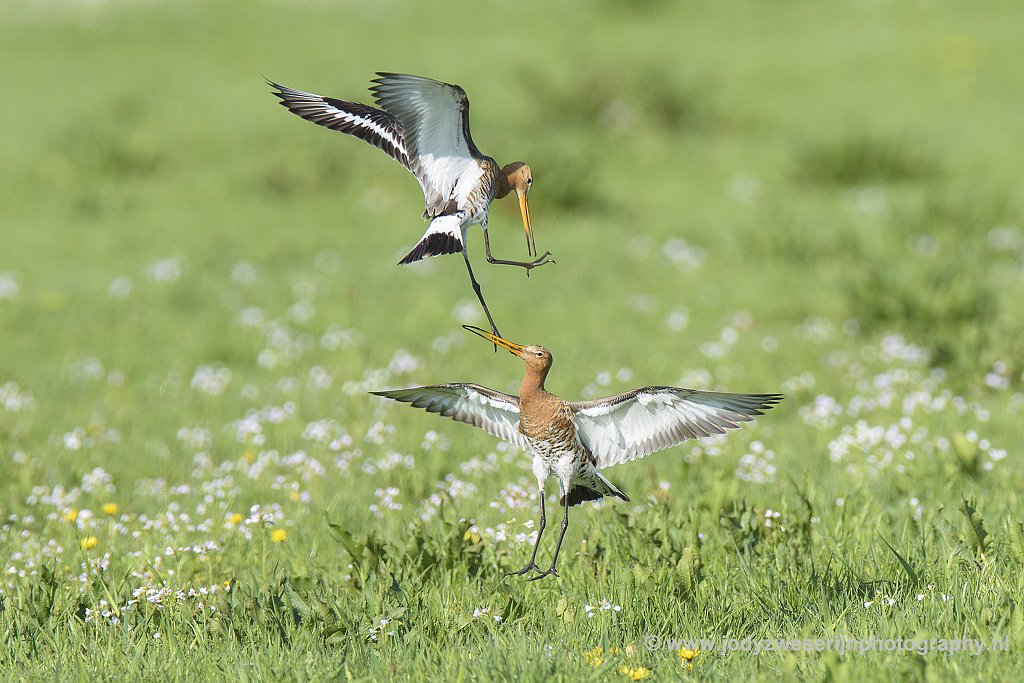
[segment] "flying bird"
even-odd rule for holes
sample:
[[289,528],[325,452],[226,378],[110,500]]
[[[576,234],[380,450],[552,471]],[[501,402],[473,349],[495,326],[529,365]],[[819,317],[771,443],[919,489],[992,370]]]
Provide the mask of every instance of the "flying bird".
[[[476,426],[533,454],[532,470],[539,486],[540,510],[539,532],[529,562],[521,569],[507,575],[523,575],[534,570],[533,580],[556,574],[556,562],[568,525],[569,507],[611,495],[628,502],[630,498],[606,478],[599,470],[636,459],[685,441],[724,433],[728,429],[738,428],[782,400],[782,394],[740,394],[703,391],[665,386],[648,386],[609,397],[580,402],[568,402],[547,391],[544,384],[552,364],[552,353],[542,346],[517,344],[476,327],[462,326],[523,360],[527,368],[518,397],[472,383],[443,384],[373,393]],[[557,477],[564,514],[550,567],[542,571],[535,561],[546,524],[545,501],[546,483],[551,476]]]
[[[553,261],[549,251],[538,257],[528,205],[528,197],[533,181],[531,168],[523,162],[513,162],[502,167],[492,158],[482,154],[472,140],[469,125],[469,99],[460,86],[413,75],[379,72],[370,89],[379,108],[301,91],[268,81],[281,104],[300,117],[331,129],[355,136],[379,148],[411,172],[419,182],[424,194],[425,208],[423,217],[431,221],[420,240],[398,264],[412,263],[425,257],[462,252],[472,285],[494,333],[499,334],[472,269],[466,247],[468,227],[478,223],[482,228],[487,261],[493,264],[520,266],[528,270]],[[530,261],[505,260],[492,257],[488,235],[488,208],[493,199],[506,197],[514,192],[519,201]]]

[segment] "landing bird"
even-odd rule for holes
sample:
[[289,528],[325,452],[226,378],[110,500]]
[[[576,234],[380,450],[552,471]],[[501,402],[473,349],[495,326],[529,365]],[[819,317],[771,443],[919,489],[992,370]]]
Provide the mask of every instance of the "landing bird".
[[[528,565],[506,575],[522,575],[532,571],[538,572],[530,580],[556,574],[556,561],[567,529],[569,507],[611,495],[628,502],[629,498],[600,473],[599,469],[639,458],[689,440],[723,433],[728,429],[739,428],[782,400],[782,394],[732,394],[663,386],[642,387],[619,395],[582,402],[568,402],[545,390],[544,383],[552,364],[552,353],[542,346],[516,344],[478,328],[466,325],[462,326],[525,361],[526,371],[518,397],[471,383],[446,384],[372,393],[409,404],[480,428],[519,447],[533,452],[533,472],[537,479],[540,496],[540,519],[538,535]],[[545,525],[545,484],[552,475],[558,479],[561,504],[565,511],[550,567],[542,572],[535,562]]]
[[[425,257],[462,252],[472,284],[494,333],[499,334],[472,270],[466,248],[466,237],[469,226],[479,223],[483,232],[486,257],[489,263],[519,266],[528,270],[553,261],[549,251],[538,258],[528,206],[528,196],[533,180],[530,167],[522,162],[513,162],[501,168],[493,158],[482,154],[472,140],[469,127],[469,100],[462,87],[418,76],[379,72],[370,90],[380,108],[300,91],[268,81],[283,105],[300,117],[331,129],[355,136],[379,148],[401,164],[417,178],[424,193],[425,209],[423,217],[432,221],[420,240],[398,264],[412,263]],[[514,261],[494,258],[491,253],[488,234],[488,208],[493,199],[507,196],[514,191],[519,200],[529,255],[535,257],[533,261]]]

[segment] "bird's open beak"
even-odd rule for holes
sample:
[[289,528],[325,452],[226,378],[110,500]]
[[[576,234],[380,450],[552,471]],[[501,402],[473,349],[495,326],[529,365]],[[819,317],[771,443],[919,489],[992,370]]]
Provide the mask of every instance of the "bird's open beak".
[[463,325],[464,328],[496,345],[500,346],[518,357],[525,347],[506,340],[501,337],[477,327],[469,325]]
[[535,244],[528,204],[527,193],[517,190],[521,212],[523,220],[529,255],[535,257],[537,256],[537,250]]

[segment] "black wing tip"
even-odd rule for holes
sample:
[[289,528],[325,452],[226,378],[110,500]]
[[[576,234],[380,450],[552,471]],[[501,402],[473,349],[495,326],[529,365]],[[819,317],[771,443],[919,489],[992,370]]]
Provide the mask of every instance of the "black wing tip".
[[398,262],[398,265],[405,265],[428,257],[462,252],[462,244],[460,239],[451,233],[436,232],[426,236],[418,242],[410,252]]
[[265,77],[263,77],[266,84],[271,87],[274,95],[283,98],[292,93],[296,93],[301,92],[292,88],[285,86]]
[[383,80],[397,78],[407,78],[417,80],[423,80],[439,82],[432,78],[404,72],[376,71],[375,74],[376,78],[371,81],[373,83],[378,83]]
[[376,95],[381,86],[388,80],[392,80],[409,79],[415,81],[424,81],[451,87],[455,88],[465,97],[465,91],[461,86],[425,76],[401,72],[375,71],[376,78],[370,80],[371,84],[370,91]]
[[376,396],[402,403],[407,403],[416,405],[417,398],[407,395],[403,395],[403,390],[386,390],[384,391],[369,391],[366,393]]
[[[748,422],[759,416],[764,415],[766,411],[775,407],[786,397],[782,394],[775,393],[773,394],[747,394],[746,398],[753,399],[757,403],[747,406],[746,419],[740,418],[743,421]],[[735,425],[737,429],[741,425]]]
[[294,101],[312,97],[320,98],[322,96],[316,95],[285,86],[265,78],[266,83],[272,88],[271,94],[279,98],[279,104],[292,110],[292,105]]
[[409,74],[385,71],[375,71],[376,78],[370,80],[371,86],[368,90],[375,95],[386,80],[395,79],[406,77],[420,78]]
[[389,400],[401,401],[400,397],[398,396],[396,391],[392,390],[386,390],[384,391],[369,391],[366,393],[376,396],[391,399]]

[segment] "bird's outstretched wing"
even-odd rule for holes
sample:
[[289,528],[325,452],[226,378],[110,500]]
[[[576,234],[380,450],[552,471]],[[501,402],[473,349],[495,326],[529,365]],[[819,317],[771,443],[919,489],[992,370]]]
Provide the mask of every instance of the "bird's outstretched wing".
[[519,401],[518,397],[493,390],[477,384],[455,383],[369,393],[410,404],[414,407],[421,408],[480,428],[495,436],[524,449],[529,449],[525,437],[518,431],[519,413]]
[[371,89],[378,105],[402,123],[411,169],[423,188],[428,217],[432,218],[450,210],[452,198],[463,198],[478,181],[483,172],[477,160],[483,157],[473,141],[469,129],[469,100],[464,90],[459,86],[413,75],[379,72]]
[[723,433],[753,419],[782,400],[782,394],[737,394],[702,391],[672,387],[655,386],[640,388],[615,396],[584,402],[570,403],[579,436],[584,445],[596,456],[598,468],[630,461],[687,440]]
[[399,118],[394,115],[367,105],[325,97],[287,87],[268,81],[269,85],[276,90],[274,94],[281,100],[281,104],[300,117],[328,128],[355,136],[379,148],[408,169],[413,172],[402,122]]

